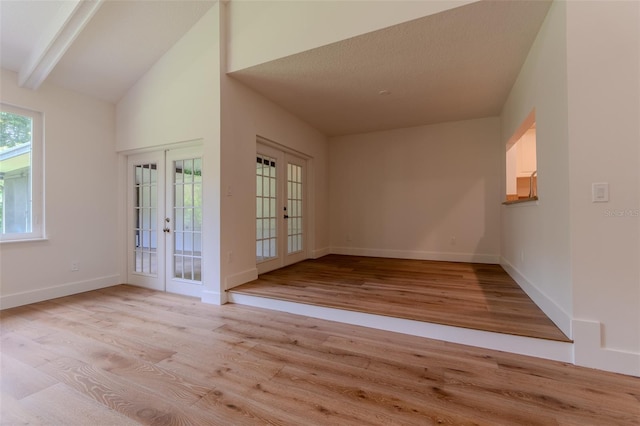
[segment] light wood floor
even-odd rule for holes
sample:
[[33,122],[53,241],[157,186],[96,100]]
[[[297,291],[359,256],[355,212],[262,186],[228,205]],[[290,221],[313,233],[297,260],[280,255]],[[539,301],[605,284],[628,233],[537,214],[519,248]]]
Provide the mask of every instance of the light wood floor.
[[2,425],[18,424],[71,426],[132,425],[427,425],[434,424],[471,425],[640,425],[640,379],[543,360],[237,305],[204,305],[195,299],[128,286],[115,287],[7,310],[1,312],[0,417]]
[[460,327],[567,342],[571,341],[534,303],[506,272],[498,265],[379,258],[335,255],[329,255],[315,260],[309,260],[261,275],[258,280],[233,288],[231,292],[322,306]]

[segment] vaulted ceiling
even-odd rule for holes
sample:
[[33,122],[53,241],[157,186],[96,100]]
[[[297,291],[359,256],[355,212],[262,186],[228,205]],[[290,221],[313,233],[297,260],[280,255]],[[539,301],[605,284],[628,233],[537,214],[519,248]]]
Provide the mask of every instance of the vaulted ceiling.
[[[524,0],[500,1],[484,0],[234,72],[232,76],[328,135],[349,134],[498,115],[515,80],[550,6],[550,1]],[[19,81],[26,87],[37,88],[45,79],[63,87],[115,103],[214,4],[214,0],[44,0],[0,0],[0,66],[19,73]]]
[[37,88],[44,79],[66,88],[116,103],[136,81],[199,20],[215,1],[135,0],[125,1],[111,0],[0,0],[0,63],[3,68],[18,72],[21,83],[30,88]]

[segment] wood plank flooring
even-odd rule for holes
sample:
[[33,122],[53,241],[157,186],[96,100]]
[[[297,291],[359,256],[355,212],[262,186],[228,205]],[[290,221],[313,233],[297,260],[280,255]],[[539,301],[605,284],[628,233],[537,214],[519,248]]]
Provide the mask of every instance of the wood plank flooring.
[[454,326],[566,342],[571,341],[533,302],[506,272],[498,265],[377,258],[352,256],[328,255],[319,259],[309,260],[261,275],[258,280],[233,288],[231,292],[308,304]]
[[520,425],[640,425],[640,379],[537,359],[237,305],[216,306],[203,304],[195,299],[128,286],[120,286],[1,311],[0,418],[1,425],[255,425],[427,425],[431,424]]
[[194,299],[124,285],[1,311],[0,418],[1,425],[50,425],[69,426],[136,425],[409,425],[640,425],[640,379],[543,360],[238,305],[208,306]]

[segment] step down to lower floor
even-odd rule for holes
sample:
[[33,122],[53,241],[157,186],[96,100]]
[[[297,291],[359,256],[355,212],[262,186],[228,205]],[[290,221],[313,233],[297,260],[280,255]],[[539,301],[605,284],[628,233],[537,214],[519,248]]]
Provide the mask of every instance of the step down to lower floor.
[[573,343],[499,333],[431,323],[407,319],[306,304],[259,296],[244,294],[232,290],[227,292],[229,302],[333,321],[411,335],[461,344],[564,362],[573,363]]

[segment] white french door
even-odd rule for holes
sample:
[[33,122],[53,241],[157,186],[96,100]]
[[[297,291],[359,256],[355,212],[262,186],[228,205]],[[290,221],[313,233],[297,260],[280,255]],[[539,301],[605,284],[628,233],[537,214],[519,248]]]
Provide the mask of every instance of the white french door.
[[165,239],[163,234],[164,202],[165,195],[164,188],[164,152],[156,152],[128,157],[128,223],[127,229],[128,253],[128,283],[158,290],[164,290],[164,265]]
[[182,148],[128,156],[128,209],[129,213],[128,226],[129,241],[128,260],[128,283],[158,290],[200,297],[202,289],[202,163],[200,148]]
[[258,143],[256,161],[256,261],[259,274],[301,261],[307,258],[305,229],[306,225],[306,160],[300,157],[266,145]]

